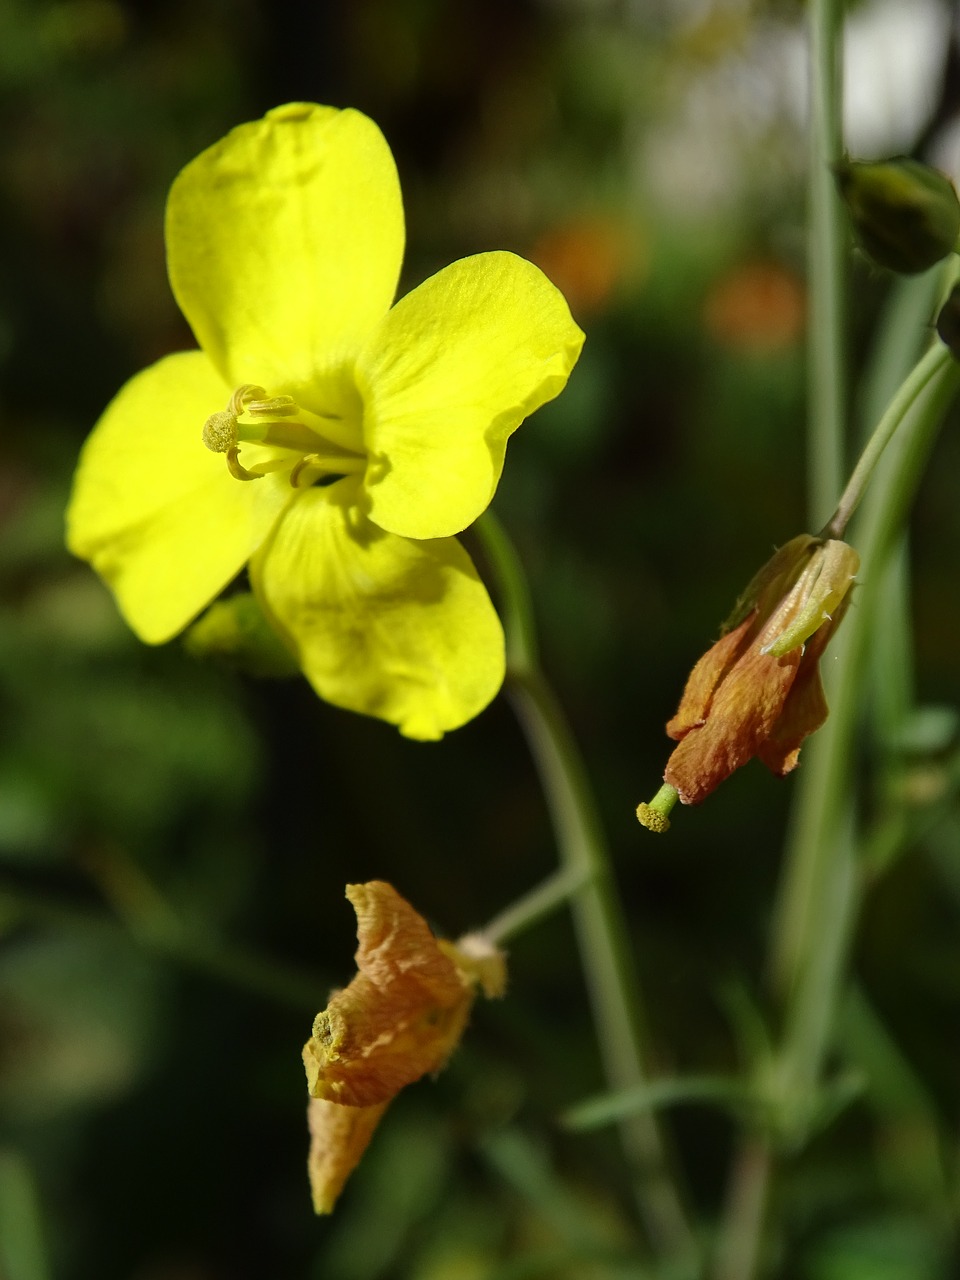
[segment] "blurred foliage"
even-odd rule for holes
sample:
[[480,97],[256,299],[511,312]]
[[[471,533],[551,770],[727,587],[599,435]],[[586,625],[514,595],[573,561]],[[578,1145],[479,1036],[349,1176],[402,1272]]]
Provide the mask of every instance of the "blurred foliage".
[[[405,743],[388,728],[321,705],[302,681],[257,683],[171,646],[146,650],[125,631],[104,588],[62,549],[62,511],[79,444],[121,381],[154,358],[192,343],[166,284],[161,229],[164,194],[177,168],[234,124],[294,98],[357,106],[378,120],[397,156],[409,220],[405,289],[451,258],[496,246],[532,256],[566,292],[589,341],[567,392],[525,425],[513,443],[496,507],[522,549],[533,583],[546,661],[584,744],[613,843],[665,1074],[737,1071],[739,1009],[762,1001],[762,964],[789,789],[751,765],[659,842],[637,829],[632,807],[653,790],[667,751],[662,731],[690,666],[768,550],[803,529],[804,145],[797,81],[803,7],[791,0],[351,0],[0,0],[0,1277],[10,1280],[258,1280],[265,1276],[409,1280],[643,1279],[620,1156],[610,1132],[564,1133],[557,1116],[602,1085],[569,923],[561,912],[511,945],[511,996],[477,1011],[469,1038],[443,1077],[399,1098],[330,1222],[309,1214],[300,1047],[331,986],[349,977],[354,940],[345,882],[385,877],[451,936],[488,919],[554,867],[547,816],[518,731],[503,700],[440,746]],[[960,972],[960,818],[956,740],[960,441],[954,429],[939,446],[914,519],[915,712],[886,740],[864,732],[864,765],[877,775],[876,881],[867,900],[837,1052],[864,1086],[786,1171],[776,1193],[785,1233],[770,1266],[788,1280],[941,1280],[955,1273]],[[720,1213],[732,1135],[730,1117],[701,1099],[668,1113],[693,1207],[708,1230]],[[854,258],[852,362],[858,369],[889,287],[886,277]],[[942,138],[958,107],[954,52],[941,84],[917,89],[930,108],[910,146]]]

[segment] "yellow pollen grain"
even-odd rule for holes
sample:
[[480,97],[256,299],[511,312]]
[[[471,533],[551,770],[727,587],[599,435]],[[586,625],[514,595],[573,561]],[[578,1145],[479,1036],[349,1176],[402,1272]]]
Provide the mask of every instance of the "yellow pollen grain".
[[215,453],[225,453],[237,443],[237,421],[235,416],[227,411],[220,411],[213,414],[206,420],[202,432],[202,439],[205,446]]
[[645,802],[637,806],[636,815],[642,826],[655,833],[661,834],[669,830],[671,824],[669,818]]

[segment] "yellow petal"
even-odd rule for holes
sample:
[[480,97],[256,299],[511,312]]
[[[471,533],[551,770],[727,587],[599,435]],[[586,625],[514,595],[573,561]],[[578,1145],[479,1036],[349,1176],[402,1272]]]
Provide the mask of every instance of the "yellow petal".
[[290,494],[289,486],[273,477],[244,483],[230,477],[224,458],[205,449],[200,435],[207,416],[224,406],[230,391],[201,352],[187,352],[165,358],[129,380],[108,407],[83,448],[67,513],[67,543],[73,553],[90,562],[112,588],[125,619],[142,640],[159,644],[178,632],[231,580],[264,539]]
[[370,459],[366,479],[370,517],[383,528],[410,538],[448,536],[465,528],[488,506],[500,478],[507,438],[527,415],[560,393],[577,359],[584,339],[560,293],[535,266],[512,254],[497,251],[454,262],[397,303],[372,335],[357,360],[357,381],[364,404],[364,437]]
[[498,692],[504,676],[504,640],[499,620],[467,554],[455,539],[414,542],[386,533],[366,519],[356,507],[360,481],[349,477],[330,486],[307,489],[290,507],[267,546],[252,566],[255,589],[277,624],[288,633],[306,675],[320,696],[336,705],[384,719],[412,738],[434,739],[476,716]]
[[403,214],[397,173],[390,150],[375,123],[357,111],[291,103],[268,113],[264,119],[241,125],[186,166],[174,182],[168,201],[166,225],[168,264],[173,291],[200,344],[232,387],[249,382],[292,395],[297,402],[322,413],[343,411],[353,386],[344,369],[365,336],[387,311],[394,296],[403,252]]

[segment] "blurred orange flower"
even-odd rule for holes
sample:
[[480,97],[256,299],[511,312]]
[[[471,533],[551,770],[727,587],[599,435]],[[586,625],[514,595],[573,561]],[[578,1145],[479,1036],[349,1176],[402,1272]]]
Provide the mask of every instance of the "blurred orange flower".
[[529,251],[529,257],[564,294],[573,312],[581,316],[601,311],[608,305],[619,286],[642,267],[645,248],[625,225],[608,216],[593,214],[570,219],[543,232]]
[[806,314],[806,298],[803,284],[794,272],[775,262],[755,261],[743,263],[714,283],[704,302],[703,321],[707,332],[722,345],[744,352],[763,353],[790,347],[799,341],[804,329]]

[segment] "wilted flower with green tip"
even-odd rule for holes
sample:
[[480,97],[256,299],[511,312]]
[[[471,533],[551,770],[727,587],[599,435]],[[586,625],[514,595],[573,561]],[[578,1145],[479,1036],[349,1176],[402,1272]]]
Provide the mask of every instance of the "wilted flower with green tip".
[[666,727],[667,734],[678,742],[664,771],[664,786],[651,803],[640,805],[636,814],[643,825],[658,832],[669,828],[667,816],[675,800],[698,805],[725,779],[753,757],[759,758],[772,772],[782,777],[796,767],[802,742],[825,721],[828,711],[819,674],[819,659],[847,610],[859,563],[857,551],[842,541],[803,534],[790,540],[760,569],[741,596],[718,641],[696,663],[687,681],[679,708]]
[[487,507],[499,481],[507,439],[524,417],[560,392],[584,340],[559,292],[535,266],[509,253],[485,253],[453,263],[392,306],[403,254],[404,224],[394,159],[375,123],[356,111],[293,103],[238,128],[186,166],[172,185],[165,219],[171,287],[202,349],[168,356],[131,379],[103,414],[83,452],[68,513],[68,545],[106,578],[130,627],[146,642],[160,643],[179,633],[247,564],[257,600],[319,694],[335,704],[382,718],[413,738],[433,739],[476,715],[498,691],[504,675],[503,635],[498,618],[470,559],[455,537]]

